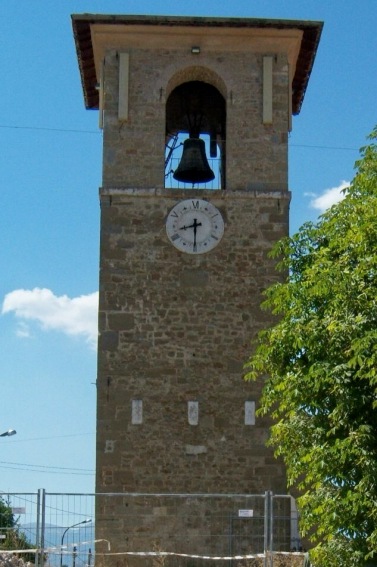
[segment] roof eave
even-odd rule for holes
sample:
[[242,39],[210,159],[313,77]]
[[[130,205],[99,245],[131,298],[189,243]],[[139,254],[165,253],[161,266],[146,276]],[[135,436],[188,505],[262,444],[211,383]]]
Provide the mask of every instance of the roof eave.
[[168,16],[136,16],[82,14],[84,15],[72,15],[72,25],[83,89],[85,105],[87,109],[99,109],[99,97],[91,33],[91,24],[109,24],[179,26],[212,27],[251,27],[283,29],[300,29],[303,33],[302,40],[292,84],[292,113],[296,115],[300,113],[310,75],[312,71],[317,50],[323,27],[323,22],[311,21],[260,19],[190,17]]

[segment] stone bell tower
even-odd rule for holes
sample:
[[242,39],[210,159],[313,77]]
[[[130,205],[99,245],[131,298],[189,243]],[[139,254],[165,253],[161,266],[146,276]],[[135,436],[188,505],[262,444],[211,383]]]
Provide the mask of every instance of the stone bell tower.
[[[263,383],[243,383],[243,366],[250,353],[250,343],[257,332],[272,323],[271,315],[260,310],[263,290],[280,278],[268,253],[275,241],[288,234],[289,203],[287,149],[292,114],[299,113],[311,71],[322,27],[319,22],[249,19],[100,15],[73,15],[73,24],[86,107],[98,110],[103,134],[103,182],[100,191],[101,221],[96,492],[101,493],[241,493],[286,492],[285,469],[266,445],[271,421],[255,416]],[[122,502],[112,513],[119,518],[122,514]],[[101,520],[101,510],[97,510],[97,527]]]

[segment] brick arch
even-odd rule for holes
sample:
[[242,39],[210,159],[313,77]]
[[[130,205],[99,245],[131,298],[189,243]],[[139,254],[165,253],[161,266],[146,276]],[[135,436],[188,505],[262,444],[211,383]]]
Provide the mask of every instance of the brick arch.
[[219,75],[207,67],[199,66],[191,66],[180,70],[173,75],[168,82],[166,88],[166,100],[173,90],[181,84],[192,81],[201,81],[210,84],[218,90],[224,98],[224,100],[227,100],[227,88],[225,83]]

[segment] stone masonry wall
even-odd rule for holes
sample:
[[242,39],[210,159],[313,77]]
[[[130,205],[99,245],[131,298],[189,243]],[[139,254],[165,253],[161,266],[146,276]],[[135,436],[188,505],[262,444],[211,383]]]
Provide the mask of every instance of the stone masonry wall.
[[179,76],[182,81],[197,80],[206,77],[218,87],[224,85],[222,90],[227,106],[227,188],[238,190],[258,188],[287,190],[287,170],[288,86],[288,66],[284,54],[276,54],[273,77],[274,83],[273,125],[262,124],[262,55],[248,52],[225,53],[220,50],[199,56],[175,49],[157,50],[131,50],[130,57],[129,118],[127,122],[119,123],[117,117],[118,59],[116,51],[110,51],[106,57],[105,74],[105,108],[103,185],[107,187],[160,188],[164,187],[165,106],[171,87],[176,86],[174,76]]
[[[222,213],[226,223],[224,238],[211,253],[196,256],[180,253],[169,242],[165,233],[165,219],[170,208],[181,198],[187,197],[186,192],[126,191],[103,191],[102,211],[100,322],[98,410],[98,470],[97,489],[101,491],[204,492],[244,492],[259,493],[265,490],[285,491],[285,479],[282,467],[265,446],[269,424],[266,418],[257,418],[255,425],[245,425],[244,409],[245,401],[258,401],[262,384],[244,384],[242,366],[250,353],[250,342],[255,333],[271,321],[270,316],[261,310],[262,290],[278,279],[273,263],[267,256],[272,244],[286,232],[289,196],[285,193],[245,193],[211,192],[211,200]],[[132,400],[143,400],[143,423],[134,425],[131,417]],[[199,425],[188,425],[188,401],[199,402]],[[203,198],[210,196],[198,191],[197,195]]]

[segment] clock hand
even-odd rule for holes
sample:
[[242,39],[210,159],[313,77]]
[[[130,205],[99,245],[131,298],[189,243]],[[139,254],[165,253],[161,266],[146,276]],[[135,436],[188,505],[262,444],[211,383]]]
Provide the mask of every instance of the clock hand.
[[197,230],[197,226],[199,226],[196,221],[196,219],[194,219],[194,227],[193,225],[194,232],[194,236],[193,251],[196,252],[197,248],[196,240]]
[[190,228],[194,228],[195,231],[196,229],[196,227],[202,226],[202,223],[197,223],[197,221],[195,218],[193,224],[187,226],[185,225],[179,228],[179,230],[185,230]]
[[179,228],[179,230],[186,230],[192,228],[193,228],[194,233],[193,252],[196,252],[197,250],[197,244],[196,240],[197,234],[197,228],[200,226],[202,226],[202,222],[198,223],[196,218],[194,218],[192,224],[187,226],[185,225]]
[[189,228],[193,228],[195,232],[198,226],[202,226],[202,223],[197,221],[195,218],[193,223],[188,225],[188,226],[185,225],[180,227],[179,230],[187,230]]

